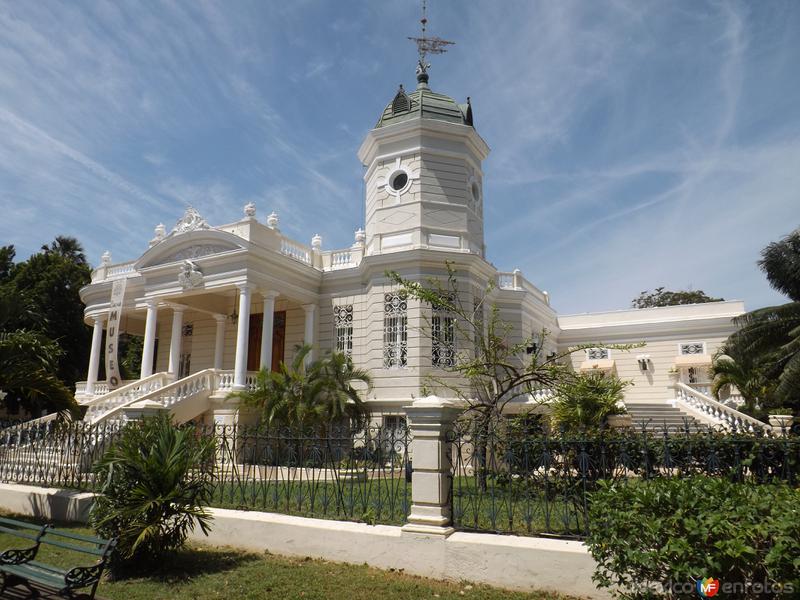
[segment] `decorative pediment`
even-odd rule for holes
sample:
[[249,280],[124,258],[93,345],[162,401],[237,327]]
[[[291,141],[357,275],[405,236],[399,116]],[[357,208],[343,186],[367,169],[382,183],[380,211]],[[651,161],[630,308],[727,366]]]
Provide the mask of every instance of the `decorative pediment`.
[[153,265],[194,259],[210,255],[237,249],[237,247],[232,247],[228,245],[216,244],[202,244],[200,245],[194,245],[183,248],[171,254],[159,259],[158,262],[152,263]]
[[243,249],[248,246],[246,241],[233,234],[213,229],[199,229],[192,232],[187,232],[183,235],[173,235],[154,246],[144,253],[135,266],[138,269],[188,261],[195,261],[202,258]]

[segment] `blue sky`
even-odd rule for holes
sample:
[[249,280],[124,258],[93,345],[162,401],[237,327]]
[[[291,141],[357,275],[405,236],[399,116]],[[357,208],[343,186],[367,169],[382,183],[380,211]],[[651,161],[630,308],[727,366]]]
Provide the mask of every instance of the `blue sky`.
[[[789,0],[764,2],[528,1],[429,0],[430,32],[457,42],[447,55],[432,57],[431,87],[462,102],[471,95],[477,129],[493,150],[483,169],[488,258],[504,271],[517,268],[551,296],[560,313],[625,308],[639,291],[658,286],[699,289],[755,307],[781,301],[755,266],[761,247],[800,226],[800,3]],[[139,256],[159,221],[171,227],[189,202],[216,225],[235,221],[246,201],[255,201],[261,218],[276,210],[283,230],[303,242],[320,232],[326,249],[348,246],[363,218],[362,168],[356,157],[357,147],[401,82],[413,89],[416,52],[406,36],[416,34],[419,5],[415,0],[155,2],[18,2],[0,2],[0,243],[14,243],[23,258],[59,233],[79,237],[94,264],[107,248],[118,262]]]

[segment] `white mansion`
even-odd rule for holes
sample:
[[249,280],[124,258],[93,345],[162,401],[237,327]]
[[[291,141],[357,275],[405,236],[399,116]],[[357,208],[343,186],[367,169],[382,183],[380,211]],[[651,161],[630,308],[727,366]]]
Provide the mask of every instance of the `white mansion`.
[[[251,384],[255,370],[291,360],[298,344],[311,343],[317,355],[334,350],[345,352],[371,373],[375,385],[369,397],[376,420],[390,426],[404,417],[404,408],[431,387],[429,376],[446,368],[453,352],[467,342],[444,335],[431,337],[422,331],[431,308],[400,296],[385,274],[389,269],[415,281],[446,274],[445,260],[454,264],[464,302],[469,302],[494,282],[491,299],[520,340],[548,329],[547,352],[592,341],[612,344],[645,341],[647,346],[627,353],[600,348],[571,355],[575,369],[611,371],[635,383],[627,392],[626,403],[644,417],[691,416],[708,423],[756,426],[730,406],[708,398],[707,371],[712,355],[734,328],[730,320],[745,310],[740,301],[574,315],[557,315],[548,296],[517,271],[500,272],[485,257],[482,165],[490,150],[473,125],[472,107],[430,90],[424,69],[413,93],[399,89],[361,145],[357,156],[365,167],[366,222],[348,249],[325,250],[318,235],[307,245],[282,234],[276,213],[260,219],[251,203],[236,222],[213,226],[190,208],[169,233],[161,224],[141,257],[115,264],[107,253],[82,292],[86,322],[95,327],[87,380],[78,384],[78,399],[88,406],[87,419],[96,421],[157,408],[168,408],[178,421],[200,419],[230,424],[239,412],[227,395]],[[139,380],[118,382],[116,386],[98,380],[105,331],[112,342],[120,331],[145,337],[142,366]]]

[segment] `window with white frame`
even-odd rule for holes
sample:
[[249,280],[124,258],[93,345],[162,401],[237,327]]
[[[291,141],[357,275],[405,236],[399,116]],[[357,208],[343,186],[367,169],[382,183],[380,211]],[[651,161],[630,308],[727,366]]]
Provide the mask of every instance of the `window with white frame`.
[[337,352],[342,353],[349,357],[352,357],[353,343],[353,308],[352,304],[344,305],[334,306],[334,332]]
[[407,423],[405,416],[395,415],[383,415],[383,427],[386,433],[390,433],[393,435],[397,435],[406,431]]
[[705,342],[688,342],[686,343],[680,343],[679,348],[680,355],[692,355],[705,354]]
[[[432,347],[432,366],[442,368],[453,367],[455,363],[456,342],[455,317],[445,306],[439,305],[434,305],[432,311],[431,327]],[[447,302],[453,302],[453,298],[449,297]]]
[[591,348],[586,350],[586,355],[588,360],[602,360],[610,358],[610,350],[606,348]]
[[407,363],[407,295],[403,292],[391,292],[384,294],[384,368],[392,368],[405,367]]

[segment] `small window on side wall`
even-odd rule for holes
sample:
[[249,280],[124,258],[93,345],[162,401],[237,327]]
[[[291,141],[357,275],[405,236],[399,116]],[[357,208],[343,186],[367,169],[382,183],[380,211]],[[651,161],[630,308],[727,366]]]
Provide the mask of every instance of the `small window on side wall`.
[[586,350],[586,354],[587,360],[604,360],[610,358],[610,350],[606,348],[591,348]]
[[705,342],[688,342],[679,344],[679,351],[680,355],[693,355],[704,354],[706,353],[705,346]]

